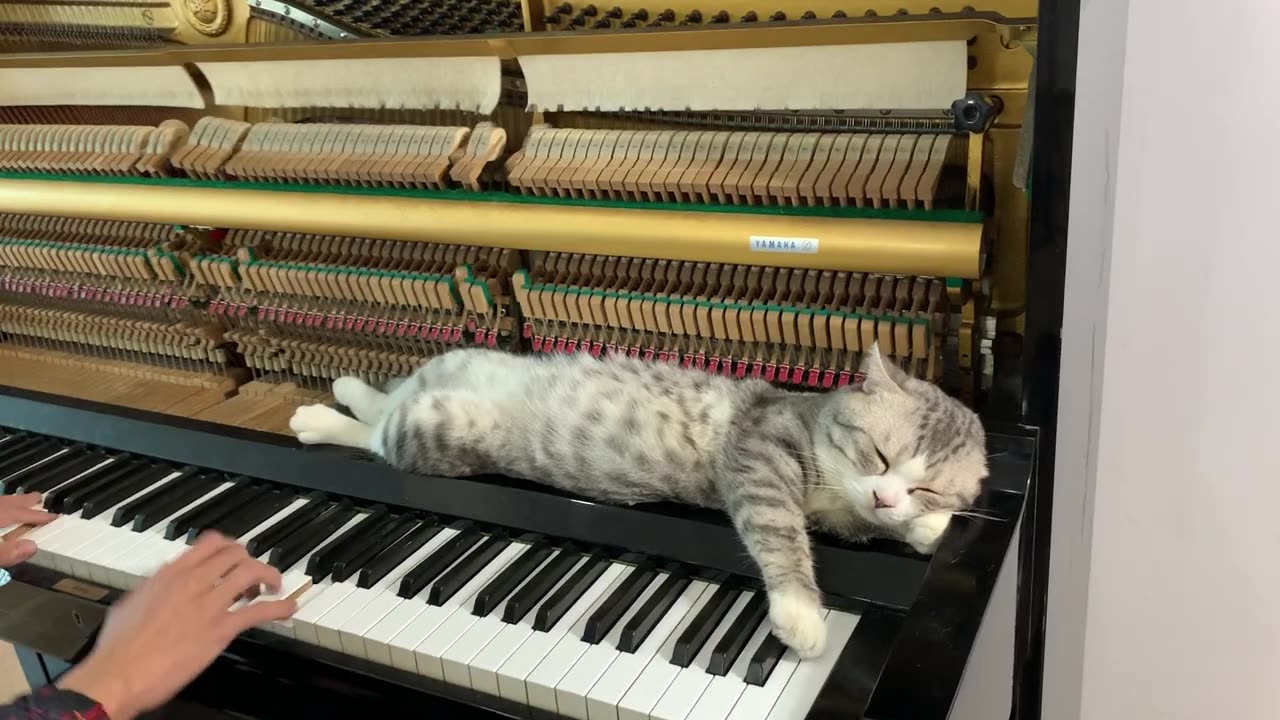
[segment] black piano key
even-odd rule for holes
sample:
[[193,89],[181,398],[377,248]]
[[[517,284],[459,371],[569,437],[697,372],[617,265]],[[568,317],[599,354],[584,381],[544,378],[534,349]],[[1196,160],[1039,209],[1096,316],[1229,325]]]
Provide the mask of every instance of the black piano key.
[[757,649],[749,663],[745,679],[746,684],[762,686],[766,683],[777,664],[786,652],[787,646],[771,632]]
[[477,593],[472,611],[475,616],[485,617],[500,604],[554,552],[554,548],[544,540],[535,537],[528,539],[530,546],[483,588]]
[[173,468],[166,465],[154,465],[115,483],[86,500],[82,510],[82,518],[87,519],[95,517],[132,496],[150,487],[173,472]]
[[[56,457],[52,457],[10,475],[0,483],[0,494],[19,494],[30,491],[35,486],[51,489],[59,484],[56,480],[63,482],[72,478],[106,459],[103,453],[86,451],[83,447],[76,447]],[[68,475],[69,470],[77,470]],[[96,462],[89,462],[95,458]]]
[[361,569],[357,581],[357,588],[369,588],[383,579],[389,573],[403,563],[439,533],[444,528],[435,519],[428,517],[401,538],[385,551]]
[[44,452],[49,455],[61,449],[61,445],[53,440],[36,436],[31,436],[11,441],[0,448],[0,479],[24,467],[30,462],[23,464],[19,460],[35,453]]
[[165,539],[173,540],[186,534],[193,525],[204,523],[222,516],[226,508],[235,505],[244,492],[253,489],[247,478],[238,477],[231,480],[232,486],[221,491],[212,497],[187,510],[168,522],[164,534]]
[[145,461],[118,455],[111,463],[91,472],[83,474],[79,478],[64,484],[55,490],[45,495],[45,508],[51,512],[64,513],[72,513],[79,509],[87,495],[92,491],[119,481],[146,465]]
[[618,645],[618,650],[625,653],[634,653],[645,641],[659,622],[690,584],[691,580],[684,569],[673,568],[658,588],[623,628]]
[[[244,477],[238,477],[242,484],[232,488],[203,504],[204,511],[191,518],[184,529],[178,531],[171,539],[182,538],[189,544],[205,532],[213,528],[218,522],[239,514],[257,502],[268,492],[268,488],[254,484]],[[166,526],[166,536],[170,528]]]
[[294,534],[299,532],[333,506],[320,492],[307,494],[308,503],[290,514],[246,543],[246,548],[251,556],[260,557],[278,545],[282,544]]
[[483,534],[469,522],[463,521],[450,526],[457,530],[457,534],[442,544],[402,579],[397,595],[405,599],[413,598],[438,577],[465,553],[469,551],[483,539]]
[[429,592],[427,601],[429,605],[439,606],[448,601],[484,567],[494,560],[497,556],[511,544],[511,539],[503,535],[499,534],[490,536],[474,550],[443,575],[432,586]]
[[[256,528],[296,499],[294,493],[284,492],[264,488],[264,492],[256,498],[246,504],[237,512],[229,513],[207,528],[229,538],[238,539]],[[188,531],[188,542],[193,541],[199,534],[195,527]]]
[[734,620],[712,652],[708,669],[709,674],[720,676],[726,675],[735,663],[750,639],[766,616],[768,608],[766,594],[757,591]]
[[723,583],[694,618],[674,646],[672,660],[672,664],[681,667],[689,667],[711,635],[730,610],[740,593],[740,589]]
[[314,553],[308,561],[306,573],[316,582],[328,576],[337,562],[358,550],[359,540],[381,525],[387,514],[385,506],[377,505],[370,509],[368,515]]
[[12,475],[38,462],[47,458],[62,449],[62,444],[49,440],[45,440],[34,443],[21,451],[14,454],[4,462],[0,464],[0,479],[6,479]]
[[[266,562],[282,572],[289,569],[318,547],[356,516],[358,512],[349,500],[343,500],[335,505],[315,519],[306,529],[283,541],[271,550]],[[316,582],[323,576],[312,578]]]
[[16,436],[12,439],[0,444],[0,467],[7,463],[16,455],[27,451],[33,447],[48,440],[37,436]]
[[513,594],[504,607],[502,620],[506,623],[519,623],[582,558],[581,554],[570,545],[561,549],[560,553],[540,570],[523,586]]
[[332,574],[334,582],[343,582],[355,575],[366,565],[388,549],[419,522],[415,517],[391,516],[372,537],[371,541],[349,557],[335,563]]
[[[22,494],[30,492],[37,492],[44,493],[54,489],[107,460],[108,456],[104,453],[96,451],[82,453],[76,453],[74,458],[64,463],[52,464],[43,468],[18,484],[12,491],[16,494]],[[59,458],[70,456],[73,453],[69,453]]]
[[595,611],[588,620],[584,629],[583,641],[589,644],[597,644],[604,639],[629,608],[633,607],[639,596],[651,583],[658,573],[658,569],[647,560],[641,558],[630,573]]
[[567,580],[540,606],[535,617],[534,630],[541,632],[549,631],[598,579],[608,569],[610,561],[603,553],[597,552],[589,556],[586,562]]
[[201,497],[215,490],[222,482],[221,476],[201,473],[194,467],[185,467],[179,471],[180,475],[116,510],[111,523],[118,527],[130,524],[133,531],[144,532]]

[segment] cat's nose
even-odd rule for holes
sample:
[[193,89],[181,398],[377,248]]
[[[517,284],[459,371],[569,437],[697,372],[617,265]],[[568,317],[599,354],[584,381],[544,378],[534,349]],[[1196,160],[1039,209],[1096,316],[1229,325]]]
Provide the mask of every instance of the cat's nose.
[[892,508],[897,504],[891,496],[887,495],[883,496],[877,491],[873,491],[874,505],[875,509],[883,509]]

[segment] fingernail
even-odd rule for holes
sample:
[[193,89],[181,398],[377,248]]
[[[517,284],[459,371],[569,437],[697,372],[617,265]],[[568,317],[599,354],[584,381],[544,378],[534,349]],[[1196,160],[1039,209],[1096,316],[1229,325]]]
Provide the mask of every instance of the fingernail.
[[24,560],[34,555],[38,549],[36,544],[32,541],[28,539],[19,539],[15,544],[15,554],[19,560]]

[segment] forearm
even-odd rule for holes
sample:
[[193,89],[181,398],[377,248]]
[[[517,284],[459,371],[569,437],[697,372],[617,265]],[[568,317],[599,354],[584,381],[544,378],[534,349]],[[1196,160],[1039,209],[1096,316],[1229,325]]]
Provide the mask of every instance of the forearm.
[[33,720],[37,718],[44,720],[109,720],[109,716],[100,704],[90,698],[75,691],[52,686],[48,686],[39,689],[26,696],[21,697],[6,705],[0,706],[0,720]]

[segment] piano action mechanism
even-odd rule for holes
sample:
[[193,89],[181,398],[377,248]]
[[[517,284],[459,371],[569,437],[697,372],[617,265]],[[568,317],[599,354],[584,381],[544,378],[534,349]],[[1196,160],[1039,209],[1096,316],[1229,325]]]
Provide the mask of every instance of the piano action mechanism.
[[[717,639],[680,691],[654,685],[654,705],[622,702],[645,666],[599,678],[582,669],[513,697],[487,691],[476,652],[440,647],[433,673],[342,641],[343,626],[304,614],[300,630],[246,640],[265,652],[304,652],[331,668],[456,698],[498,712],[550,711],[573,717],[685,717],[711,682],[708,663],[726,666],[695,717],[946,716],[950,702],[907,701],[912,654],[947,641],[936,675],[956,688],[1019,517],[1034,442],[993,432],[993,484],[980,503],[992,517],[957,518],[933,564],[889,543],[851,549],[821,540],[822,584],[842,635],[825,666],[795,674],[812,688],[758,678],[775,667],[752,578],[728,526],[695,513],[573,505],[535,488],[438,479],[426,493],[395,472],[332,452],[289,452],[287,420],[298,405],[328,399],[331,380],[352,373],[382,383],[451,348],[479,345],[531,353],[623,354],[801,390],[825,391],[854,382],[860,354],[873,343],[908,373],[939,383],[979,407],[1020,371],[1016,346],[1026,299],[1028,104],[1037,27],[1033,3],[1005,0],[979,8],[847,6],[825,0],[796,10],[735,1],[723,6],[657,8],[455,0],[437,6],[362,0],[153,2],[0,7],[0,31],[12,53],[0,57],[0,360],[3,491],[42,487],[128,514],[144,496],[205,491],[200,520],[151,538],[160,558],[194,526],[262,532],[262,553],[316,589],[342,586],[345,579],[304,566],[356,514],[391,512],[401,530],[382,547],[385,573],[360,590],[404,591],[403,579],[453,536],[476,572],[457,579],[458,608],[516,547],[527,553],[525,579],[551,555],[607,553],[600,567],[636,578],[626,599],[667,598],[617,612],[675,639],[680,618],[653,610],[698,582],[724,613],[699,620]],[[85,558],[95,532],[128,546],[128,523],[86,518],[44,542],[43,560],[15,577],[54,606],[59,575],[123,589],[146,573],[112,565],[105,549]],[[291,510],[327,518],[331,532],[304,549],[278,538]],[[114,491],[80,478],[126,462],[159,469]],[[925,631],[939,602],[965,605],[944,637]],[[748,687],[776,690],[767,707],[733,709]],[[664,522],[671,539],[711,532],[705,553],[653,534]],[[542,519],[492,506],[516,498],[547,507]],[[361,609],[325,590],[348,626]],[[622,656],[616,638],[592,645],[602,661]],[[384,485],[342,483],[339,472],[374,474]],[[510,630],[474,608],[491,641]]]

